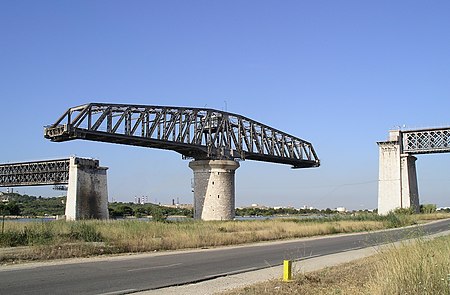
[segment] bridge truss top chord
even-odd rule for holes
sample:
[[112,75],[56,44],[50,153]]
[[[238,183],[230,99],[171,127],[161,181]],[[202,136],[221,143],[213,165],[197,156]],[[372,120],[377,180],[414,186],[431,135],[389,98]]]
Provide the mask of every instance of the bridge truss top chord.
[[436,128],[422,129],[401,131],[402,145],[402,151],[405,153],[414,154],[441,153],[450,152],[450,126],[445,128]]
[[318,167],[320,163],[311,143],[285,133],[263,124],[239,115],[210,109],[158,106],[91,103],[86,105],[70,108],[53,124],[45,128],[45,138],[55,142],[59,142],[77,139],[81,139],[146,147],[173,150],[188,158],[201,159],[246,159],[287,164],[291,164],[295,168]]
[[59,160],[54,160],[30,162],[16,163],[0,164],[0,187],[28,186],[45,185],[67,184],[69,179],[69,159],[57,159]]

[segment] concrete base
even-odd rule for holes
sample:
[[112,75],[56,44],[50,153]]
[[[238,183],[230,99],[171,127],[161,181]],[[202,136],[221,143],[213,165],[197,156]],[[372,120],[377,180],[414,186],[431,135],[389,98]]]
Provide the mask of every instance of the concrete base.
[[70,159],[69,176],[69,180],[65,212],[66,220],[93,219],[109,219],[107,185],[107,168],[103,167],[99,167],[99,162],[95,160],[72,157]]
[[419,212],[419,198],[415,162],[417,157],[407,154],[402,154],[400,146],[400,139],[395,137],[391,134],[391,140],[386,142],[378,142],[379,150],[379,175],[378,198],[378,214],[385,215],[398,208],[413,208],[414,212]]
[[189,163],[189,167],[194,171],[194,218],[205,220],[232,220],[235,216],[235,170],[240,166],[238,162],[231,160],[195,160]]

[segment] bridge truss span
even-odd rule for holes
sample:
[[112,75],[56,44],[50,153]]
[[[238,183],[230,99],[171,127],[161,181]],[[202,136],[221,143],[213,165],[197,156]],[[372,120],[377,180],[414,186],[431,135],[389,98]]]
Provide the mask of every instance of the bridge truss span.
[[77,139],[81,139],[130,145],[172,150],[181,154],[185,157],[197,159],[212,159],[223,160],[246,159],[286,164],[290,164],[295,168],[318,167],[320,162],[311,143],[240,115],[211,109],[161,106],[133,105],[94,103],[70,108],[53,124],[45,128],[45,137],[55,142],[59,142]]
[[52,185],[63,184],[67,184],[69,180],[69,158],[63,159],[43,161],[16,163],[0,164],[0,186],[6,187],[21,186]]
[[401,132],[403,141],[403,153],[415,154],[438,153],[443,153],[450,152],[450,126],[445,128],[437,128],[423,129],[403,131]]

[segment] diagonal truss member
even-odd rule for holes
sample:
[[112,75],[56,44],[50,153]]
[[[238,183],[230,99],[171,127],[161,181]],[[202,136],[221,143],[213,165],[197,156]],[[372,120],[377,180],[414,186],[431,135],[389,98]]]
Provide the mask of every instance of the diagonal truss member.
[[70,108],[53,124],[45,128],[45,138],[58,142],[80,139],[172,150],[177,152],[188,158],[221,160],[228,159],[246,159],[286,164],[290,164],[295,168],[318,167],[320,163],[311,143],[240,115],[211,109],[161,106],[133,105],[94,103]]

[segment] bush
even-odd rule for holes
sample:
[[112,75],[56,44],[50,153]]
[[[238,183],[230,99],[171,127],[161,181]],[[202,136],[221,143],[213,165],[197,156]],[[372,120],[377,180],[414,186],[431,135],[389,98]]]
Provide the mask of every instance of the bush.
[[415,213],[413,208],[411,207],[409,208],[398,208],[393,211],[394,214],[399,215],[413,215]]
[[154,221],[161,222],[165,222],[167,219],[167,217],[159,206],[153,206],[151,210],[152,220]]
[[424,204],[420,205],[420,213],[424,213],[427,214],[436,212],[436,205],[434,204]]
[[[415,224],[415,220],[414,222],[413,217],[411,214],[400,214],[392,212],[391,212],[386,216],[387,224],[388,222],[388,227],[392,228],[396,228],[405,226]],[[404,210],[406,209],[401,209]]]
[[0,245],[7,247],[25,246],[34,245],[42,245],[50,243],[54,239],[55,235],[52,229],[52,226],[49,222],[44,224],[37,224],[30,227],[24,227],[23,230],[17,231],[7,231],[0,234]]
[[78,241],[93,242],[102,242],[103,240],[102,235],[96,229],[93,224],[88,224],[84,222],[73,222],[70,226],[69,236],[70,238]]
[[28,244],[27,232],[23,231],[19,232],[13,231],[7,231],[1,234],[0,235],[0,246],[6,247],[10,247],[23,246]]

